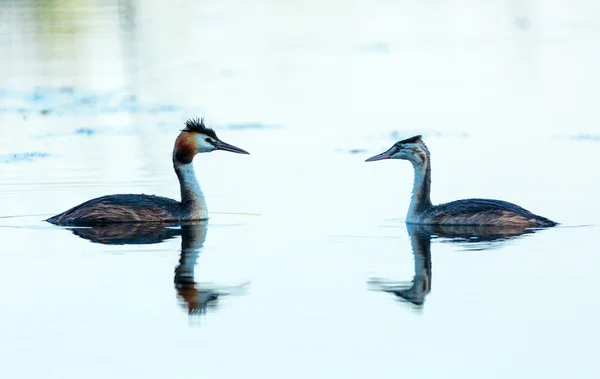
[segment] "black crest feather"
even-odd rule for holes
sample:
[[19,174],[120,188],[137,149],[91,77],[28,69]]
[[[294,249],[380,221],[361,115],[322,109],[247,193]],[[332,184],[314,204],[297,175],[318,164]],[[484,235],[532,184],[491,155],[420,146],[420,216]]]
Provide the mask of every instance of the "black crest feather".
[[187,120],[185,124],[186,128],[185,130],[204,134],[213,138],[218,139],[218,138],[214,130],[205,126],[203,118],[194,118]]
[[399,141],[398,144],[406,144],[413,143],[422,142],[422,137],[421,135],[417,135],[407,139]]

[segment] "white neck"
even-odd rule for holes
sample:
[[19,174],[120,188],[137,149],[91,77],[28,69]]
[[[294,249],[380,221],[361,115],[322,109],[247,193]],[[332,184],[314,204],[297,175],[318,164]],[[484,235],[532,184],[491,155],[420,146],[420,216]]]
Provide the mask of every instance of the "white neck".
[[175,165],[175,170],[177,174],[180,184],[181,198],[181,202],[187,205],[191,205],[198,212],[200,212],[199,218],[207,218],[208,216],[206,202],[198,181],[195,174],[194,168],[192,163],[188,163],[184,164],[180,163]]
[[414,178],[410,206],[407,215],[407,222],[417,222],[421,214],[432,206],[430,199],[430,173],[429,162],[425,162],[421,164],[415,162],[411,162],[414,170]]

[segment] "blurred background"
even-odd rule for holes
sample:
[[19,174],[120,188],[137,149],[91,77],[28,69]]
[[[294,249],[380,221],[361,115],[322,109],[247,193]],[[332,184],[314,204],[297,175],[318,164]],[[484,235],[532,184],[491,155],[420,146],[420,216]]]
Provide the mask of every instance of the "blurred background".
[[[357,377],[365,376],[542,378],[597,377],[598,290],[596,242],[600,159],[600,2],[593,0],[309,0],[299,1],[245,0],[0,0],[0,241],[0,299],[4,309],[0,317],[0,377],[198,377]],[[153,245],[106,246],[41,221],[95,196],[118,193],[151,193],[179,199],[179,188],[170,162],[173,142],[186,119],[202,116],[224,141],[250,151],[250,157],[217,152],[200,156],[194,162],[212,217],[195,272],[198,279],[219,283],[251,282],[246,296],[226,298],[218,309],[210,309],[198,329],[174,303],[188,302],[174,295],[173,269],[184,256],[178,234]],[[563,224],[559,227],[488,248],[467,249],[434,241],[426,276],[404,224],[412,182],[412,169],[406,161],[363,163],[364,159],[416,134],[422,134],[432,154],[433,203],[472,197],[503,198]],[[427,301],[414,308],[366,287],[369,277],[427,278]]]
[[[68,88],[91,91],[98,95],[125,89],[140,102],[198,108],[209,120],[232,122],[254,121],[315,129],[321,132],[356,130],[365,132],[374,128],[428,128],[443,131],[460,128],[466,132],[487,131],[498,134],[585,133],[597,132],[598,116],[594,109],[600,78],[594,73],[600,58],[600,5],[594,0],[396,1],[175,1],[51,1],[1,1],[0,52],[3,56],[0,77],[4,89],[30,92],[37,88]],[[2,118],[13,107],[4,93]],[[99,114],[105,104],[97,104]]]

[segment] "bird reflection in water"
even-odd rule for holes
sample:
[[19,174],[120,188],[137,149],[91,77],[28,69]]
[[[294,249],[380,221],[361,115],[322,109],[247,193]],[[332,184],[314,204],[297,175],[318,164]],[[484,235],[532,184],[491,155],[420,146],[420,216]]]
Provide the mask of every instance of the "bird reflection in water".
[[208,221],[200,221],[181,224],[142,224],[128,223],[100,225],[87,228],[76,228],[70,229],[74,234],[91,242],[112,245],[147,244],[155,244],[181,235],[181,252],[179,262],[175,269],[174,282],[176,293],[180,306],[187,311],[190,316],[200,316],[205,314],[209,308],[216,308],[218,297],[229,294],[242,294],[247,283],[235,285],[219,285],[212,283],[199,283],[195,281],[194,270],[200,252],[206,238]]
[[410,281],[396,281],[380,278],[371,278],[368,283],[371,289],[394,294],[401,301],[410,303],[420,310],[424,304],[425,299],[431,290],[432,273],[431,250],[431,239],[440,238],[441,242],[456,243],[466,250],[484,250],[496,247],[508,240],[532,233],[541,229],[535,229],[519,227],[499,227],[476,225],[427,225],[407,224],[406,227],[409,235],[414,256],[414,278]]

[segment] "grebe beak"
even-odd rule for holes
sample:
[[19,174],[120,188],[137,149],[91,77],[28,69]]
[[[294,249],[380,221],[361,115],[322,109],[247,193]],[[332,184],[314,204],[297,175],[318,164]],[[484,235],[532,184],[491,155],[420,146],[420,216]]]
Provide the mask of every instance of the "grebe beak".
[[243,154],[247,154],[249,155],[250,153],[242,149],[224,142],[222,141],[215,141],[214,146],[215,146],[215,150],[220,150],[227,151],[235,153]]
[[371,157],[365,160],[365,162],[370,162],[382,160],[391,158],[393,154],[389,150],[387,151],[382,153]]

